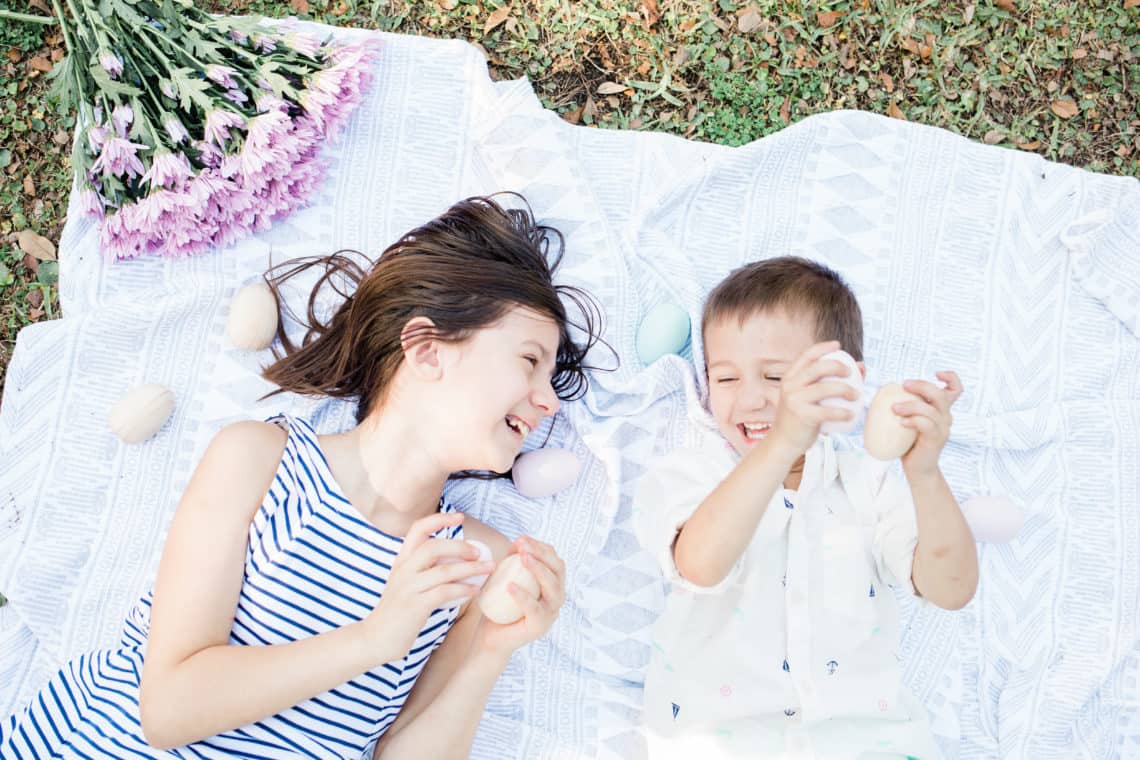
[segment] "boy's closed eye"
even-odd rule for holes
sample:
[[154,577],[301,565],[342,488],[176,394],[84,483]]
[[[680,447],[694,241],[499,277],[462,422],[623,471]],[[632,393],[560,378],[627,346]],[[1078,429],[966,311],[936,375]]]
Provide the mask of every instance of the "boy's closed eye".
[[739,378],[733,377],[721,377],[715,379],[715,382],[719,384],[724,384],[734,382]]

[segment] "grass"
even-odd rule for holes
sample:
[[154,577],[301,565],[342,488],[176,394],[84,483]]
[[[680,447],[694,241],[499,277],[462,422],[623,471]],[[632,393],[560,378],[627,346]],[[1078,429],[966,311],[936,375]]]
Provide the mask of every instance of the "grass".
[[[464,39],[483,47],[494,78],[529,77],[544,104],[572,123],[598,127],[658,130],[735,146],[761,137],[814,113],[840,108],[859,108],[941,127],[987,143],[1016,148],[1096,171],[1140,177],[1140,0],[1045,1],[1041,0],[975,0],[966,2],[838,0],[810,3],[781,0],[513,0],[370,0],[206,0],[200,4],[211,12],[301,17],[337,25]],[[62,54],[62,42],[51,28],[0,20],[0,93],[0,251],[0,383],[18,330],[29,323],[59,315],[54,266],[23,254],[15,234],[27,228],[57,244],[64,220],[70,177],[67,157],[71,120],[48,103],[43,73],[36,68]],[[8,0],[7,10],[43,14],[42,0]]]

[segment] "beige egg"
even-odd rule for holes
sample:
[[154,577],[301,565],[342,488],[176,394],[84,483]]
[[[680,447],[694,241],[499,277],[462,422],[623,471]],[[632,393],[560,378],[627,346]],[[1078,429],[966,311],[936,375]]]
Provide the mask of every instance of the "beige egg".
[[511,554],[502,560],[483,588],[482,592],[478,599],[479,606],[485,617],[498,624],[508,624],[518,621],[523,615],[523,610],[511,595],[508,589],[509,583],[514,583],[537,598],[540,594],[540,588],[534,576],[522,563],[521,557],[517,554]]
[[110,430],[122,441],[129,444],[141,442],[153,436],[168,420],[174,408],[175,398],[171,390],[159,384],[147,384],[135,388],[127,392],[111,409],[108,419]]
[[865,449],[871,456],[884,461],[899,458],[911,448],[917,436],[916,430],[901,425],[902,419],[892,411],[892,406],[897,403],[921,399],[903,389],[901,385],[892,383],[882,387],[875,396],[867,412],[863,432]]
[[227,321],[227,335],[234,346],[247,350],[261,350],[267,348],[275,339],[278,323],[278,304],[273,294],[266,282],[260,281],[242,288],[233,299]]

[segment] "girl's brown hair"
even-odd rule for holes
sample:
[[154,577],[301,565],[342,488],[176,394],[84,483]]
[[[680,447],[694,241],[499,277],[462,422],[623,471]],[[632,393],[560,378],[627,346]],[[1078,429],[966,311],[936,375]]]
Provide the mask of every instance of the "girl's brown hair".
[[[513,307],[524,307],[551,318],[561,331],[552,386],[563,401],[579,398],[587,388],[585,356],[597,341],[600,312],[592,297],[575,287],[554,284],[552,278],[563,253],[563,237],[557,230],[535,222],[530,208],[505,208],[491,197],[473,197],[457,203],[439,217],[401,237],[373,263],[357,252],[345,251],[293,260],[271,268],[264,276],[281,309],[285,303],[280,288],[286,281],[314,267],[324,268],[309,297],[305,323],[310,328],[298,346],[285,333],[285,319],[280,320],[277,333],[281,348],[274,347],[275,361],[264,370],[264,377],[280,387],[269,395],[286,391],[358,400],[357,421],[361,421],[381,402],[408,348],[400,339],[409,320],[425,316],[435,327],[416,331],[410,342],[431,338],[456,343],[499,320]],[[345,300],[325,323],[315,313],[319,292],[328,284]],[[561,297],[571,300],[581,313],[582,324],[571,324]],[[577,346],[570,336],[571,326],[584,332],[586,344]],[[298,319],[286,306],[283,315]]]

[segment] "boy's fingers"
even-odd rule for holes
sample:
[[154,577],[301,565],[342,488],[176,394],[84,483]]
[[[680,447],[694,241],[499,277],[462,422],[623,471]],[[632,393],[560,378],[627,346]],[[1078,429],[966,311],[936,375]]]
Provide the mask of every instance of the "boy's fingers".
[[825,341],[827,342],[817,343],[810,347],[794,361],[785,374],[793,376],[798,376],[800,372],[826,354],[839,349],[841,344],[837,341]]
[[800,390],[796,395],[796,399],[804,402],[815,403],[827,398],[842,398],[854,401],[859,399],[860,395],[856,389],[845,383],[838,381],[829,381],[827,382],[816,382]]
[[941,371],[935,375],[947,385],[946,391],[950,396],[951,404],[958,399],[963,391],[963,385],[957,373],[953,371]]
[[937,429],[936,423],[932,420],[924,416],[916,415],[902,419],[902,424],[906,427],[910,427],[915,429],[920,433],[927,435],[934,433]]
[[900,417],[907,418],[914,416],[921,416],[936,420],[942,415],[942,411],[930,404],[923,401],[906,401],[893,404],[891,408],[894,413]]
[[904,389],[920,397],[930,404],[942,411],[947,411],[952,402],[947,391],[930,382],[921,380],[908,380],[903,384]]

